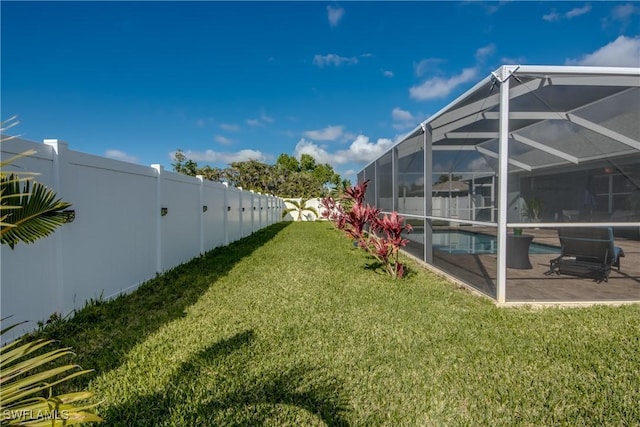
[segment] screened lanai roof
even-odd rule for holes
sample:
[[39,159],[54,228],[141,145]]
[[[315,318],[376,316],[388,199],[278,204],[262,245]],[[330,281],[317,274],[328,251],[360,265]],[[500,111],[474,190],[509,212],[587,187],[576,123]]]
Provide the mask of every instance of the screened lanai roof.
[[640,154],[640,68],[581,67],[555,66],[503,66],[412,131],[403,140],[417,139],[427,127],[432,132],[433,150],[476,150],[489,159],[498,157],[498,141],[500,102],[500,82],[510,78],[509,123],[509,156],[510,170],[523,170],[530,171],[586,162],[601,159],[610,159]]

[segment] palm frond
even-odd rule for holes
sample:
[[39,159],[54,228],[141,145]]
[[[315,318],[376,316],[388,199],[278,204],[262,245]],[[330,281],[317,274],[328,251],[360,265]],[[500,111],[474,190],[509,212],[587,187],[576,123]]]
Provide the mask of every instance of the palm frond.
[[[0,122],[0,133],[4,133],[7,130],[13,127],[18,125],[20,123],[17,119],[17,115],[15,115],[5,120],[1,121]],[[15,137],[7,136],[9,137],[3,137],[0,141],[0,142],[12,139]]]
[[318,219],[320,216],[318,212],[315,208],[310,206],[306,206],[307,202],[312,199],[301,198],[299,201],[294,199],[286,199],[285,201],[294,207],[284,209],[282,213],[283,218],[288,214],[293,212],[297,212],[298,216],[296,221],[301,221],[303,213],[306,211],[313,213]]
[[20,179],[13,174],[7,175],[3,174],[0,178],[0,216],[2,220],[0,224],[0,243],[9,245],[13,249],[18,242],[31,243],[54,232],[56,228],[65,223],[65,216],[62,211],[72,205],[57,198],[55,192],[40,183],[27,180]]
[[[5,167],[9,165],[12,165],[15,161],[25,157],[33,155],[37,153],[37,151],[33,149],[31,149],[18,154],[17,154],[10,158],[5,160],[0,161],[0,167]],[[32,175],[38,175],[35,173],[28,173]],[[8,138],[4,140],[2,141],[4,142],[10,139]]]
[[[89,410],[95,407],[98,403],[86,403],[92,400],[94,395],[92,392],[84,391],[53,396],[53,387],[57,385],[89,372],[74,364],[68,364],[42,370],[45,366],[73,353],[69,348],[59,348],[44,352],[40,351],[55,341],[41,339],[25,343],[18,339],[0,349],[0,408],[3,414],[2,425],[57,426],[79,424],[90,422],[99,422],[103,420]],[[18,324],[2,329],[3,334]]]

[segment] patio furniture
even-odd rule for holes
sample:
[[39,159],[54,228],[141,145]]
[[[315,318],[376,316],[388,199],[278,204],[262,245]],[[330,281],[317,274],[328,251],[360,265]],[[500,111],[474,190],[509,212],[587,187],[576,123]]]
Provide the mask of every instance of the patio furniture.
[[620,257],[624,256],[622,249],[614,245],[613,231],[611,227],[580,227],[576,228],[562,228],[557,231],[561,245],[561,256],[550,260],[550,270],[544,274],[549,275],[554,273],[593,278],[598,283],[607,282],[611,268],[615,267],[620,271]]
[[580,215],[580,211],[578,210],[567,210],[563,209],[562,212],[562,220],[566,222],[568,222],[577,221]]
[[529,258],[529,247],[534,237],[533,235],[523,234],[518,235],[514,234],[507,234],[507,256],[506,260],[507,268],[524,269],[533,269]]

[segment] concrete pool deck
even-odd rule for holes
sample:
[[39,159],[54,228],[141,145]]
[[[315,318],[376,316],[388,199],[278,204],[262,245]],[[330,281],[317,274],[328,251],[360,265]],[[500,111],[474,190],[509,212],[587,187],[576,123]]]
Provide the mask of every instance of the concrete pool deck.
[[[556,256],[551,254],[530,254],[532,269],[507,269],[506,301],[510,304],[537,304],[556,303],[579,304],[640,302],[640,241],[616,237],[615,244],[623,249],[625,257],[621,259],[621,270],[612,269],[608,282],[597,283],[593,279],[562,275],[544,275],[549,269],[549,261]],[[497,256],[493,254],[452,254],[434,250],[434,267],[452,276],[466,286],[494,298],[496,294]],[[533,242],[555,246],[559,246],[557,231],[553,229],[526,229],[524,233],[534,235]],[[424,248],[420,243],[412,242],[404,250],[421,261]],[[470,231],[495,235],[495,229],[474,226]]]

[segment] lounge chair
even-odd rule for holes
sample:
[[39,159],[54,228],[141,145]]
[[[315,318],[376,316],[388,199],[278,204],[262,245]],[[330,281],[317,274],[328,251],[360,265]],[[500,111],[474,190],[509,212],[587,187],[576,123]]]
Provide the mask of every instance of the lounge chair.
[[557,231],[561,245],[561,256],[550,260],[550,270],[544,274],[549,275],[554,273],[593,278],[599,283],[603,281],[607,282],[611,268],[614,267],[620,270],[620,258],[624,256],[622,249],[614,245],[613,229],[609,227],[581,227],[577,228],[562,228]]
[[564,210],[563,208],[562,213],[562,220],[568,222],[576,221],[578,220],[580,215],[580,211],[578,210]]

